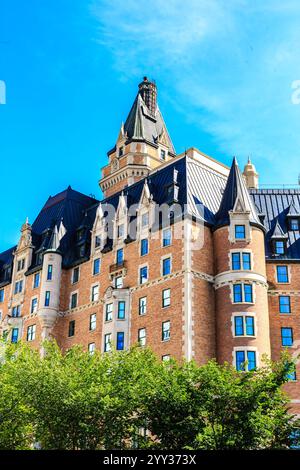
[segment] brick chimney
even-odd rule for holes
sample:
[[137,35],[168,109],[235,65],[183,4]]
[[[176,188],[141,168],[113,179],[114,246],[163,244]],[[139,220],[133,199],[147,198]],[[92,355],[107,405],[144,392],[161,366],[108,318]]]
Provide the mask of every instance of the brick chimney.
[[154,82],[150,82],[146,76],[145,76],[142,81],[139,85],[139,92],[150,112],[154,117],[155,115],[157,104],[157,88],[155,83]]

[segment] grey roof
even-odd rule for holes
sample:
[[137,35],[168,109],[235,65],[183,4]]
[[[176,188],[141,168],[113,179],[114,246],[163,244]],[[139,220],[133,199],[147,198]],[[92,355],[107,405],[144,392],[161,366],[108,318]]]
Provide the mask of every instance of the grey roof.
[[277,239],[281,240],[287,238],[288,236],[283,230],[280,224],[278,219],[277,219],[275,224],[274,229],[271,236],[272,239]]
[[139,91],[124,124],[124,130],[127,135],[129,141],[133,140],[144,141],[157,145],[160,138],[164,133],[169,151],[175,155],[176,152],[170,137],[161,113],[157,105],[154,117],[150,112],[143,99]]
[[292,203],[295,208],[297,217],[300,217],[300,189],[251,189],[250,193],[253,200],[260,212],[264,217],[264,226],[266,230],[265,244],[266,252],[266,256],[270,259],[274,257],[272,250],[271,238],[275,227],[278,221],[283,231],[287,236],[286,242],[287,244],[287,249],[285,254],[280,256],[276,255],[276,259],[280,258],[287,259],[295,259],[300,260],[300,235],[299,231],[295,231],[289,230],[288,215],[289,209]]
[[252,201],[247,188],[243,177],[238,166],[236,158],[234,158],[232,164],[225,188],[220,206],[218,211],[216,215],[216,227],[229,224],[229,211],[233,210],[234,207],[238,198],[242,205],[245,210],[249,211],[250,215],[250,223],[257,225],[261,225],[258,215],[256,211],[255,206]]

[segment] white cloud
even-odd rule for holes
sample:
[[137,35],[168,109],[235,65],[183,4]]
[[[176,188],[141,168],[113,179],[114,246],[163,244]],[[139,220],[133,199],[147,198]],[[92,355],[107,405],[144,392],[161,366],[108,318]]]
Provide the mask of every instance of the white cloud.
[[[292,104],[292,81],[300,79],[300,32],[299,28],[300,6],[298,1],[287,0],[284,4],[280,1],[212,0],[126,0],[95,0],[91,9],[99,24],[99,43],[111,51],[116,68],[125,80],[144,75],[145,70],[150,70],[153,77],[159,77],[160,82],[168,81],[169,100],[179,110],[183,110],[189,121],[199,126],[212,136],[219,150],[229,155],[238,154],[244,159],[251,154],[264,174],[264,182],[275,181],[295,182],[300,151],[300,134],[298,130],[300,115],[300,107]],[[282,161],[289,163],[282,170]],[[273,167],[270,175],[270,161]]]

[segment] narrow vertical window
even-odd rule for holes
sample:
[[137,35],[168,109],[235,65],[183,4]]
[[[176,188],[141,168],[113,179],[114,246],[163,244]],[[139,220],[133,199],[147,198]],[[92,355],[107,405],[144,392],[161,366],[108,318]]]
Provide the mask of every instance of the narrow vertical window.
[[245,233],[245,225],[235,225],[235,238],[238,239],[244,239],[246,238]]
[[162,275],[165,276],[170,274],[171,272],[171,258],[165,258],[167,259],[163,259],[162,268]]
[[141,240],[141,256],[144,256],[148,254],[149,245],[148,243],[148,239],[146,238]]
[[239,251],[238,253],[232,253],[232,270],[240,270],[241,268],[240,255]]
[[291,313],[290,296],[279,296],[279,312],[284,314],[288,314]]
[[118,265],[119,265],[123,263],[124,256],[123,258],[123,249],[118,249],[117,252],[116,261]]
[[124,332],[117,332],[117,345],[116,349],[119,350],[124,350]]
[[144,328],[142,328],[138,330],[138,341],[140,346],[145,346],[146,344],[146,329]]
[[143,315],[146,314],[147,310],[147,297],[143,297],[139,299],[139,315]]
[[51,281],[53,276],[53,265],[49,264],[48,266],[47,273],[47,281]]
[[46,291],[45,294],[45,307],[49,307],[50,305],[50,295],[51,297],[50,291]]
[[75,334],[75,320],[73,320],[69,322],[68,336],[71,337],[73,337]]
[[162,323],[162,341],[166,341],[170,339],[170,321],[167,321]]
[[112,320],[113,312],[113,303],[111,303],[106,305],[106,310],[105,321],[110,321]]
[[147,282],[148,278],[148,270],[147,266],[143,266],[145,267],[140,268],[140,277],[139,275],[140,284],[143,284]]
[[164,308],[170,306],[171,300],[171,290],[169,289],[164,289],[162,292],[162,307]]
[[287,266],[277,266],[277,282],[280,283],[288,283],[289,281],[288,274],[288,270]]
[[118,319],[123,320],[125,319],[125,301],[119,301],[118,304]]
[[293,344],[293,330],[294,329],[285,327],[286,328],[281,328],[281,332],[282,346],[287,347],[291,347]]
[[96,330],[96,313],[90,315],[90,320],[89,327],[90,331],[92,331]]
[[11,343],[17,343],[19,334],[19,329],[17,328],[13,328],[12,330],[11,339]]
[[104,337],[104,352],[108,352],[111,351],[111,334],[106,334]]

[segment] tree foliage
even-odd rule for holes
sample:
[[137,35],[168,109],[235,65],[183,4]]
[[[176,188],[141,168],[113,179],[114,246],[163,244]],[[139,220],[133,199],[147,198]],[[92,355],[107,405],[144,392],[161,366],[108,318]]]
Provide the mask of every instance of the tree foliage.
[[236,372],[229,364],[219,365],[214,361],[200,367],[193,363],[160,362],[150,350],[136,347],[129,351],[90,355],[77,346],[63,354],[54,342],[49,342],[44,345],[46,353],[43,358],[35,351],[22,344],[3,346],[0,367],[0,449],[28,449],[37,444],[44,449],[122,449],[130,447],[172,449],[231,449],[284,448],[289,446],[292,433],[298,428],[298,424],[288,410],[288,399],[281,388],[293,363],[285,355],[278,364],[266,360],[260,370],[249,372]]

